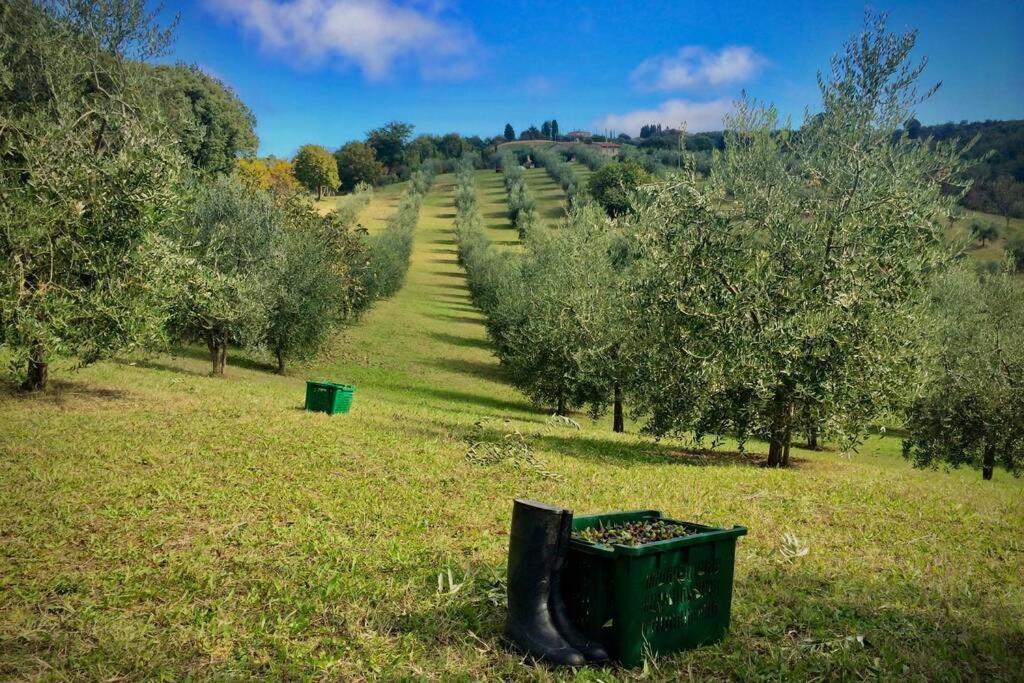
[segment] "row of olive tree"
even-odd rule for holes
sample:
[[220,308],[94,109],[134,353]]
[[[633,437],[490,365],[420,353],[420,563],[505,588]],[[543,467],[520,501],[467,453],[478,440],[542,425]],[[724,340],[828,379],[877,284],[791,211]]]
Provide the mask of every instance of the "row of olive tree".
[[[957,252],[944,227],[963,189],[962,145],[925,143],[892,134],[921,100],[914,87],[923,65],[909,62],[916,35],[887,33],[883,17],[874,17],[820,79],[823,111],[808,117],[798,130],[781,125],[773,108],[743,99],[728,119],[725,152],[715,156],[711,176],[704,180],[691,162],[668,180],[641,185],[638,191],[612,193],[618,205],[609,219],[580,204],[559,232],[531,231],[522,255],[478,257],[465,263],[502,359],[531,397],[561,407],[586,403],[600,410],[617,383],[651,433],[763,439],[769,443],[768,465],[786,467],[795,434],[821,435],[852,446],[876,420],[904,414],[932,368],[933,326],[926,324],[933,284],[947,272]],[[1001,386],[1019,393],[1001,403],[1017,407],[1022,386],[1006,368]],[[910,447],[923,462],[937,452],[933,442],[917,441]],[[631,171],[629,162],[610,165]]]
[[934,325],[932,363],[920,393],[911,404],[906,425],[910,436],[904,441],[904,454],[919,466],[934,466],[940,463],[981,467],[984,479],[991,479],[997,462],[1013,473],[1024,469],[1024,285],[1010,274],[1009,263],[1003,270],[991,273],[965,267],[956,268],[937,282],[931,309]]
[[566,161],[564,157],[551,147],[541,147],[530,150],[536,164],[544,168],[552,179],[556,181],[564,192],[569,206],[574,202],[577,194],[582,189],[579,179],[572,166]]
[[473,174],[468,166],[459,176],[455,192],[457,212],[455,221],[460,261],[466,270],[474,303],[486,314],[487,328],[512,382],[538,404],[549,406],[559,415],[586,405],[597,415],[612,402],[617,406],[616,430],[622,431],[621,368],[618,336],[625,322],[619,318],[624,311],[613,295],[622,272],[610,255],[618,253],[619,238],[602,209],[591,203],[579,206],[570,214],[569,225],[557,231],[538,225],[525,234],[523,251],[502,251],[491,248],[484,231],[476,201]]
[[510,222],[517,228],[520,239],[524,238],[532,228],[539,224],[539,216],[534,199],[525,180],[525,171],[514,154],[505,152],[499,156],[499,165],[504,175],[504,183],[507,193],[508,215]]
[[610,158],[601,153],[600,149],[595,146],[582,144],[576,144],[569,147],[565,152],[568,157],[574,159],[582,164],[592,171],[597,171],[609,161]]
[[411,257],[414,233],[423,196],[430,190],[434,177],[432,167],[428,165],[411,175],[408,188],[400,198],[398,209],[382,231],[368,237],[369,259],[366,268],[366,285],[369,296],[373,299],[390,297],[399,291],[404,284]]

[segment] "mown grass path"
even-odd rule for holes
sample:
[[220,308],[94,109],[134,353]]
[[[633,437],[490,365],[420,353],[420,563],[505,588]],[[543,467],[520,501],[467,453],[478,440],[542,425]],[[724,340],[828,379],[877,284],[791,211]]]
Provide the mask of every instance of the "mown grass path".
[[[500,642],[502,584],[511,500],[519,494],[587,511],[654,507],[680,518],[751,528],[738,550],[732,635],[723,643],[652,664],[650,679],[720,678],[1019,678],[1024,641],[1024,487],[1001,471],[987,484],[974,472],[916,472],[898,457],[897,439],[873,439],[855,456],[795,451],[796,468],[771,472],[736,454],[693,454],[680,442],[611,434],[607,421],[577,416],[581,430],[554,426],[504,381],[454,255],[452,176],[440,176],[424,204],[407,285],[393,300],[382,302],[335,343],[326,358],[279,378],[257,357],[229,355],[227,377],[211,379],[201,351],[96,365],[75,374],[54,370],[65,381],[44,398],[0,394],[0,678],[325,678],[628,679],[632,672],[552,672],[523,663]],[[466,462],[466,439],[479,421],[492,437],[520,431],[555,479],[509,463],[482,465]],[[301,410],[305,378],[328,378],[358,385],[352,414],[334,418]],[[479,173],[484,214],[497,211],[500,174]],[[809,553],[791,562],[780,551],[784,532],[793,532]],[[487,217],[492,234],[514,236],[498,217]]]

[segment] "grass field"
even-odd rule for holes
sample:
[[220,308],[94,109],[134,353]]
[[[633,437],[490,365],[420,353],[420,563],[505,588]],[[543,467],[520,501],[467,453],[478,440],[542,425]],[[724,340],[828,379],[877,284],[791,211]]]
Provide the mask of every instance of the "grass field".
[[981,262],[1001,260],[1004,256],[1004,247],[1009,239],[1015,235],[1024,234],[1024,219],[1011,218],[1008,227],[1005,219],[1000,216],[965,209],[963,216],[954,225],[955,234],[963,238],[969,237],[972,223],[976,220],[981,220],[996,225],[1000,231],[1000,236],[996,240],[990,241],[983,246],[975,242],[969,252],[971,256]]
[[[794,468],[782,471],[757,468],[754,456],[688,452],[681,442],[611,432],[609,422],[577,416],[581,430],[556,426],[507,384],[468,296],[452,238],[452,176],[440,176],[424,204],[407,285],[334,342],[327,356],[282,378],[258,357],[230,354],[225,378],[210,379],[202,350],[103,363],[73,373],[58,366],[53,392],[26,398],[7,388],[0,401],[0,679],[115,680],[210,678],[325,679],[653,680],[1024,679],[1024,483],[998,470],[992,483],[973,472],[915,471],[901,459],[896,438],[872,438],[856,455],[796,450]],[[643,507],[706,523],[750,527],[738,546],[732,632],[723,643],[651,662],[645,670],[554,671],[526,663],[500,640],[507,530],[515,495],[563,504],[581,512]],[[520,431],[554,478],[507,463],[483,466],[466,461],[466,442],[478,421],[490,438]],[[329,378],[358,385],[352,414],[333,418],[302,411],[305,378]],[[481,203],[492,235],[515,236],[494,213],[505,204],[500,174],[479,172]],[[399,188],[378,189],[367,216],[384,216]],[[788,531],[809,551],[790,561],[779,550]]]
[[[399,199],[407,184],[403,182],[374,189],[374,200],[360,212],[359,223],[371,233],[378,231],[384,227],[389,217],[394,214],[398,207]],[[318,210],[325,214],[337,208],[340,204],[349,200],[350,195],[340,195],[333,197],[329,197],[315,203]]]

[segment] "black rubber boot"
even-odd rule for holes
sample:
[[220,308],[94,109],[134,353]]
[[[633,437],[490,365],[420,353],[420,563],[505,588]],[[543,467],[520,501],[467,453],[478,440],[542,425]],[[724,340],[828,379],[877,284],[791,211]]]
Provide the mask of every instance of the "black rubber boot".
[[549,602],[553,623],[568,643],[583,654],[590,663],[599,663],[607,661],[609,657],[605,648],[600,644],[591,640],[577,629],[571,622],[564,601],[561,589],[561,577],[566,561],[571,534],[572,520],[572,512],[565,510],[562,516],[557,557],[552,574],[552,582],[551,595]]
[[564,510],[528,500],[515,499],[513,509],[509,547],[507,592],[508,602],[508,614],[505,632],[523,651],[539,660],[553,664],[579,666],[585,664],[586,658],[563,637],[553,622],[549,607],[552,587],[552,574],[558,557],[562,520]]

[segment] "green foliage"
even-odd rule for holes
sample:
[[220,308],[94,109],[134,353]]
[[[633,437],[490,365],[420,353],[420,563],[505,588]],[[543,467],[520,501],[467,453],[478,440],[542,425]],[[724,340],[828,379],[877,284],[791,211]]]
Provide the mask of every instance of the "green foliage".
[[381,232],[370,236],[368,240],[369,258],[364,278],[367,295],[372,299],[387,298],[398,292],[404,284],[412,250],[415,229],[423,196],[433,184],[433,173],[428,166],[413,174],[408,190],[401,196],[398,209]]
[[332,216],[346,229],[351,229],[357,226],[360,214],[372,200],[374,192],[370,185],[362,183],[357,185],[352,193],[338,202],[337,206],[332,212]]
[[324,249],[319,235],[314,231],[288,230],[281,235],[276,246],[271,277],[265,340],[267,347],[277,358],[279,374],[284,372],[286,359],[311,359],[320,350],[334,324],[341,322],[344,309],[339,303],[345,301],[346,293],[345,281],[337,269],[331,252]]
[[537,212],[536,203],[525,180],[524,169],[520,166],[511,153],[506,153],[501,156],[499,161],[504,174],[504,182],[507,193],[508,216],[511,223],[517,227],[521,239],[525,238],[529,231],[539,223],[539,216]]
[[718,157],[711,181],[701,182],[692,168],[671,182],[645,191],[629,226],[633,262],[629,285],[637,331],[633,340],[638,370],[636,397],[653,433],[693,429],[699,437],[708,433],[762,436],[771,442],[769,464],[784,465],[798,417],[804,410],[822,419],[822,432],[849,442],[857,438],[872,419],[904,406],[920,365],[920,309],[932,278],[951,260],[944,227],[956,197],[943,191],[958,180],[960,150],[951,144],[928,145],[902,138],[893,144],[893,133],[918,101],[913,85],[922,68],[906,62],[916,36],[889,34],[878,17],[833,62],[831,73],[820,78],[824,111],[808,119],[797,135],[780,126],[774,110],[742,100],[728,122],[726,152]]
[[394,172],[404,159],[406,145],[413,132],[414,125],[397,121],[393,121],[381,127],[368,131],[366,135],[366,144],[373,148],[377,157],[387,168],[389,172]]
[[990,221],[978,220],[974,220],[971,224],[970,230],[973,238],[980,241],[983,247],[987,241],[996,240],[1000,235],[999,227]]
[[1024,272],[1024,235],[1018,233],[1009,239],[1006,244],[1005,249],[1009,257],[1016,272]]
[[152,70],[152,90],[177,139],[182,152],[195,168],[211,173],[231,173],[239,155],[256,154],[258,139],[254,131],[256,123],[254,115],[228,86],[194,66],[180,65],[160,65],[147,68]]
[[335,189],[339,186],[338,165],[334,157],[323,146],[310,144],[300,147],[293,161],[294,173],[297,180],[311,192],[315,192],[318,199],[322,198],[325,188]]
[[55,356],[69,356],[87,363],[154,340],[162,325],[164,313],[150,270],[155,265],[155,234],[179,208],[178,191],[183,159],[163,131],[149,95],[150,75],[131,60],[161,54],[170,34],[154,25],[140,0],[110,4],[60,3],[41,5],[23,0],[0,4],[0,254],[0,343],[12,352],[12,363],[27,369],[25,388],[44,389],[48,363]]
[[575,201],[576,195],[580,188],[579,180],[572,166],[565,161],[553,148],[540,148],[532,150],[533,158],[538,165],[542,166],[559,185],[565,193],[570,206]]
[[981,467],[985,479],[991,479],[996,463],[1018,475],[1024,468],[1024,287],[1006,272],[980,276],[967,269],[958,269],[939,281],[933,306],[934,321],[937,328],[934,366],[922,392],[910,408],[906,427],[911,435],[904,443],[904,453],[918,467],[943,465]]
[[274,251],[284,222],[283,214],[274,206],[269,195],[244,184],[236,178],[224,176],[200,189],[193,204],[186,213],[176,236],[180,252],[169,271],[177,289],[172,309],[171,328],[175,338],[204,341],[210,352],[214,374],[224,374],[228,344],[255,347],[262,343],[267,324],[273,276]]
[[503,136],[506,141],[512,141],[516,139],[515,129],[512,127],[510,123],[506,123],[504,130]]
[[605,165],[609,161],[608,157],[604,156],[595,145],[577,144],[569,147],[569,154],[592,171],[597,171]]
[[[619,344],[622,307],[614,294],[621,276],[612,263],[612,234],[600,209],[591,205],[576,207],[568,224],[553,232],[534,225],[525,233],[525,253],[515,255],[495,252],[488,243],[477,203],[471,166],[461,171],[455,193],[457,212],[455,222],[460,261],[466,268],[472,300],[486,313],[488,331],[512,382],[537,403],[554,407],[560,415],[571,408],[589,404],[594,414],[600,413],[609,401],[613,384],[620,379]],[[514,166],[506,165],[506,174],[511,170],[510,193],[522,185]]]
[[360,183],[377,184],[385,171],[383,164],[377,159],[374,149],[365,143],[357,141],[353,141],[345,144],[334,153],[340,186],[343,191],[351,191]]
[[465,150],[465,144],[461,136],[457,133],[452,132],[443,136],[438,143],[437,147],[439,152],[444,158],[451,159],[456,159],[461,157]]
[[605,165],[591,175],[588,181],[588,192],[605,210],[611,216],[618,216],[630,211],[632,204],[632,197],[640,186],[653,180],[650,174],[638,163],[631,160],[610,163]]

